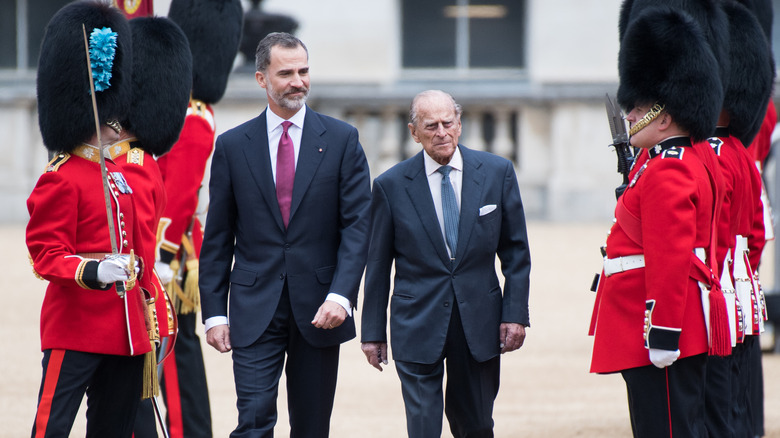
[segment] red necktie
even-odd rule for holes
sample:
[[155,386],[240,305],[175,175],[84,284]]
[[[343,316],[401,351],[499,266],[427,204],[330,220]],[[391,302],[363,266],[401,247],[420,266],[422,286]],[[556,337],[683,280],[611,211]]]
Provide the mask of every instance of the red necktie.
[[288,133],[288,129],[293,123],[285,120],[282,124],[283,130],[278,146],[276,168],[276,188],[277,198],[285,228],[287,228],[289,221],[292,193],[293,188],[295,169],[295,161],[293,143]]

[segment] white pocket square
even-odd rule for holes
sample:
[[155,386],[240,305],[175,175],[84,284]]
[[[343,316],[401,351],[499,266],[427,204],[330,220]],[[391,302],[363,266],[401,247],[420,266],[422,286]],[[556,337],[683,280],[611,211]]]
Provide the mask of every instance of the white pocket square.
[[494,204],[490,204],[484,206],[479,209],[479,216],[483,216],[488,214],[495,210],[498,207]]

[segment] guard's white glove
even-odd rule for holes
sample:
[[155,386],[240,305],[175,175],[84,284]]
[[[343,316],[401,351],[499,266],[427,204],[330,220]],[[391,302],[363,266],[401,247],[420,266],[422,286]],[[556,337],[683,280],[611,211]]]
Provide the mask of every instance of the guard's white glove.
[[174,277],[174,273],[171,268],[170,264],[160,261],[155,261],[155,270],[160,281],[164,285],[168,285]]
[[672,365],[677,359],[680,355],[680,350],[667,350],[649,348],[649,356],[650,360],[655,366],[659,368],[663,368]]
[[[128,254],[116,254],[105,258],[99,262],[97,270],[97,279],[103,286],[120,281],[127,281],[130,277],[130,273],[128,266],[130,258]],[[140,269],[136,263],[135,270],[135,274],[139,273]]]

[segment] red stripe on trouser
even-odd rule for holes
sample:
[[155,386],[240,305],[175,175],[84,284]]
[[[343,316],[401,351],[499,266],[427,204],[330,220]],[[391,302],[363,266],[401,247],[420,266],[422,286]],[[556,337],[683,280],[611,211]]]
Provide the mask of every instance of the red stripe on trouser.
[[669,434],[670,438],[674,437],[673,436],[672,429],[672,418],[670,398],[669,382],[668,365],[665,369],[666,384],[667,402],[668,417],[669,425]]
[[48,361],[43,390],[39,401],[35,424],[36,428],[36,433],[35,438],[44,437],[45,435],[51,412],[52,403],[58,381],[65,352],[65,350],[52,350]]
[[165,382],[166,396],[166,404],[168,417],[169,427],[168,431],[171,438],[183,438],[183,422],[179,384],[178,372],[176,362],[175,351],[171,350],[170,354],[166,359],[163,366],[163,373]]

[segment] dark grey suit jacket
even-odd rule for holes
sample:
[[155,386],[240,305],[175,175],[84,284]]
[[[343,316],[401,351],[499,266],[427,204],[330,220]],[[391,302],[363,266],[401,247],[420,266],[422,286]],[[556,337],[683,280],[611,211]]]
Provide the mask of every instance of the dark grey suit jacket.
[[[529,325],[528,307],[530,259],[523,208],[513,165],[507,160],[486,152],[472,151],[459,144],[464,162],[458,242],[455,262],[451,263],[435,210],[424,166],[423,152],[393,167],[375,180],[373,189],[371,241],[366,271],[364,304],[362,310],[361,342],[386,342],[387,309],[390,301],[390,327],[393,358],[402,361],[429,364],[441,358],[453,304],[457,301],[468,346],[476,361],[484,361],[499,354],[499,328],[501,321]],[[505,279],[503,294],[496,273],[495,260],[498,254]],[[392,261],[395,265],[394,290],[389,296]],[[480,216],[480,207],[489,210],[495,204],[494,210]]]

